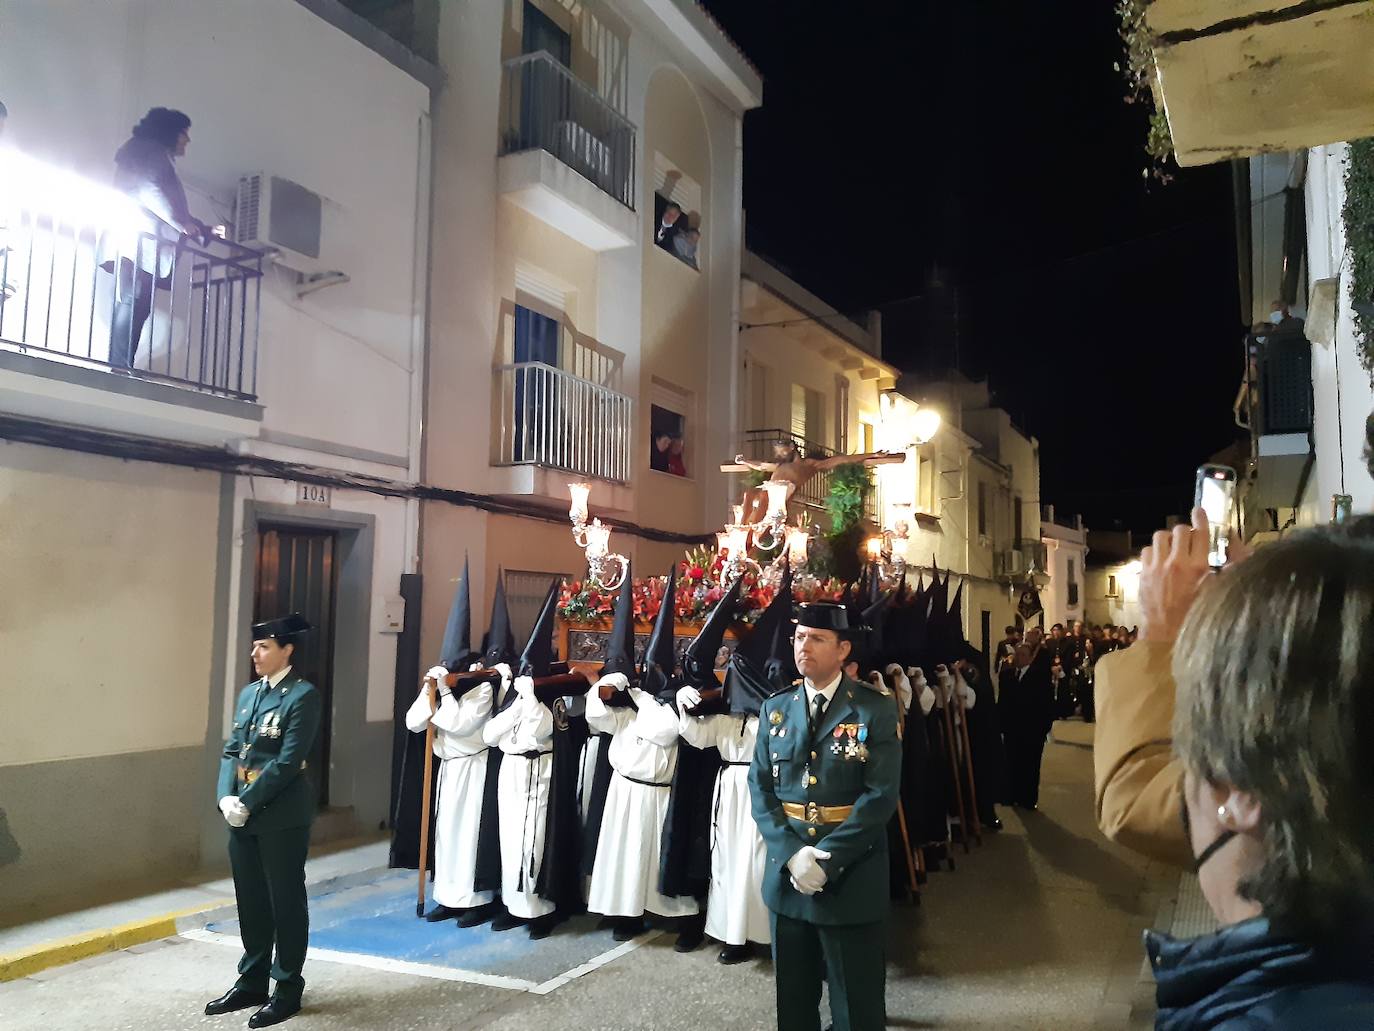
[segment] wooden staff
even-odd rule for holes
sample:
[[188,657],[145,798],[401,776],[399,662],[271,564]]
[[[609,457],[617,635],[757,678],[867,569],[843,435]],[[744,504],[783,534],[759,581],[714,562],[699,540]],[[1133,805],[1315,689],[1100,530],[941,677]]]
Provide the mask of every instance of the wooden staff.
[[[910,891],[919,906],[921,894],[901,793],[899,789],[897,812],[899,829],[908,876]],[[894,690],[893,694],[897,710],[897,738],[900,744],[903,740],[905,716],[899,692]],[[916,698],[913,692],[913,704]]]
[[[943,703],[941,707],[949,760],[961,826],[961,836],[963,848],[966,854],[970,852],[969,835],[969,821],[965,805],[962,781],[957,752],[957,746],[951,709],[952,698],[946,697],[941,699]],[[944,688],[937,679],[937,684],[940,688],[940,694],[944,694]]]
[[964,763],[967,774],[974,837],[979,846],[983,844],[972,761],[971,754],[971,741],[968,724],[969,709],[965,706],[963,696],[956,690],[961,717],[959,721],[960,734],[964,749]]

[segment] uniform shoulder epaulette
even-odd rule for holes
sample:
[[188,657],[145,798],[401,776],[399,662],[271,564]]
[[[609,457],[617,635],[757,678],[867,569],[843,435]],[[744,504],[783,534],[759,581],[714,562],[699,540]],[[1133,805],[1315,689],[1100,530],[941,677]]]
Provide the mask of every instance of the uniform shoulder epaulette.
[[[785,686],[778,688],[767,696],[768,699],[775,698],[792,691],[794,689],[794,685],[785,685]],[[797,681],[797,683],[801,683],[801,681]]]

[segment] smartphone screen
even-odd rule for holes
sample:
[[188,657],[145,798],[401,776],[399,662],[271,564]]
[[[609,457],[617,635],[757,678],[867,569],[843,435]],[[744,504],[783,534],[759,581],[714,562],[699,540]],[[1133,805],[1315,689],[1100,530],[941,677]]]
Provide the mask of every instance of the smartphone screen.
[[1231,527],[1236,476],[1235,471],[1229,467],[1216,465],[1203,465],[1197,471],[1195,494],[1195,505],[1201,507],[1207,516],[1209,527],[1208,563],[1214,567],[1224,566],[1227,558],[1228,534]]

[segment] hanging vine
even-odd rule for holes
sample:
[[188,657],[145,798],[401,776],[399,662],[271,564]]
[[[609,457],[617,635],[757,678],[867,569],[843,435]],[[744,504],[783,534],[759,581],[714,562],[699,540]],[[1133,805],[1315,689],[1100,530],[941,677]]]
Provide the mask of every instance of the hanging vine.
[[1347,246],[1350,257],[1350,284],[1351,296],[1356,305],[1354,316],[1357,346],[1364,369],[1374,377],[1374,137],[1350,143],[1345,180],[1345,199],[1342,211]]
[[1117,0],[1116,10],[1120,21],[1119,34],[1125,50],[1125,62],[1115,62],[1114,69],[1124,74],[1128,88],[1125,103],[1144,105],[1148,112],[1148,127],[1144,149],[1151,159],[1150,166],[1141,170],[1144,177],[1152,176],[1164,184],[1172,180],[1172,174],[1169,169],[1174,157],[1174,146],[1166,115],[1157,103],[1154,89],[1155,67],[1152,42],[1145,15],[1148,0]]

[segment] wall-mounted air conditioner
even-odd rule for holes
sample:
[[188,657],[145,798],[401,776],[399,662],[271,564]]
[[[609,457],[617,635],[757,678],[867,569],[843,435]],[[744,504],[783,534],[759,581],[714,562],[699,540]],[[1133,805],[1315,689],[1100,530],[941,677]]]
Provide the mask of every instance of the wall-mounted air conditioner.
[[262,249],[275,250],[278,263],[307,275],[322,271],[321,250],[323,203],[318,194],[290,180],[264,173],[254,173],[240,177],[236,201],[235,242]]

